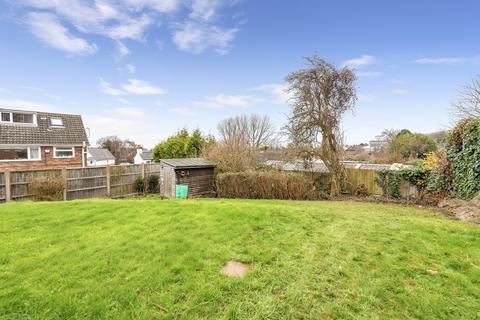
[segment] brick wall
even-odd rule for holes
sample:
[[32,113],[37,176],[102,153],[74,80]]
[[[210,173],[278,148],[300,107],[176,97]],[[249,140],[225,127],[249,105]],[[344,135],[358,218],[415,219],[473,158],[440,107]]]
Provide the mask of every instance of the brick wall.
[[82,147],[75,147],[75,157],[71,158],[54,158],[54,150],[53,146],[41,146],[41,160],[35,161],[20,161],[4,162],[0,162],[0,169],[34,169],[43,168],[66,167],[82,167]]

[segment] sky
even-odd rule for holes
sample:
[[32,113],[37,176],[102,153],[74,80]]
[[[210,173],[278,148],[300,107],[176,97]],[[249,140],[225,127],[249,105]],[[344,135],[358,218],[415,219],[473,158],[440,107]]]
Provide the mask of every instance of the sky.
[[103,136],[114,135],[131,139],[149,148],[184,127],[191,129],[199,128],[206,133],[217,134],[216,124],[225,117],[255,113],[268,115],[280,131],[290,110],[284,79],[286,75],[305,66],[303,57],[315,54],[341,67],[348,66],[356,71],[358,100],[354,112],[346,115],[342,126],[348,144],[367,142],[385,129],[409,129],[416,132],[431,132],[446,129],[451,123],[451,105],[459,96],[459,90],[480,72],[480,42],[478,38],[480,0],[396,0],[340,0],[332,1],[310,0],[6,0],[0,0],[0,107],[8,108],[81,114],[88,131],[91,144]]

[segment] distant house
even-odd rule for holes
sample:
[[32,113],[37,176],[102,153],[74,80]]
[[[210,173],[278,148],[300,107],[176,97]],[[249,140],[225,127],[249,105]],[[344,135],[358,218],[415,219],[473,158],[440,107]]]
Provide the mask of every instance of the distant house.
[[153,163],[153,157],[152,152],[151,150],[143,149],[137,149],[137,152],[134,158],[134,164],[146,164]]
[[367,152],[371,153],[385,151],[388,147],[388,141],[380,140],[371,140],[370,142],[369,140],[369,145],[364,147],[364,150]]
[[88,140],[81,116],[77,115],[43,112],[13,110],[0,108],[0,169],[10,169],[23,168],[27,169],[53,167],[86,166],[86,148],[88,144]]
[[88,148],[87,153],[87,166],[99,166],[114,165],[115,163],[115,158],[112,154],[108,149],[98,148]]

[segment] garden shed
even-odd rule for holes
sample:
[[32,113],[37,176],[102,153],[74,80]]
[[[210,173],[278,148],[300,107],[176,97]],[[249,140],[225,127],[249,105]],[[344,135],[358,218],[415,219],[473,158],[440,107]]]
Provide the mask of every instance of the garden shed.
[[203,158],[187,158],[183,159],[165,159],[161,160],[160,179],[160,192],[163,197],[170,198],[176,198],[176,185],[188,185],[188,197],[196,197],[208,195],[213,191],[214,179],[214,173],[215,165]]

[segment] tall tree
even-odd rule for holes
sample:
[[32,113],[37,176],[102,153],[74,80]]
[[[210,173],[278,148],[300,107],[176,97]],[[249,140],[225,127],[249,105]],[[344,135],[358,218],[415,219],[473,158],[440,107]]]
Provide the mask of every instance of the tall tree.
[[473,118],[480,119],[480,74],[470,82],[470,83],[466,85],[460,93],[460,99],[453,104],[455,110],[455,114],[461,119]]
[[101,138],[97,141],[97,145],[102,148],[109,150],[115,158],[116,165],[123,162],[127,162],[132,163],[136,153],[136,149],[141,148],[141,145],[137,144],[133,141],[129,139],[124,140],[116,136],[109,136]]
[[155,161],[159,161],[160,159],[173,158],[201,157],[206,146],[215,142],[213,136],[204,136],[199,129],[194,130],[191,135],[188,130],[184,128],[156,145],[153,150],[153,156]]
[[242,140],[249,144],[253,148],[259,148],[268,146],[273,143],[275,135],[275,128],[269,117],[265,115],[263,116],[256,114],[251,114],[250,116],[244,115],[235,116],[222,120],[218,125],[218,130],[223,141],[234,140]]
[[294,145],[307,146],[311,156],[321,158],[331,174],[331,185],[330,196],[339,196],[344,176],[344,169],[340,161],[341,157],[342,141],[341,122],[345,113],[354,108],[357,98],[355,84],[357,75],[347,67],[340,69],[317,56],[306,57],[307,68],[289,74],[285,79],[289,84],[288,92],[292,95],[291,102],[293,109],[289,117],[286,129]]

